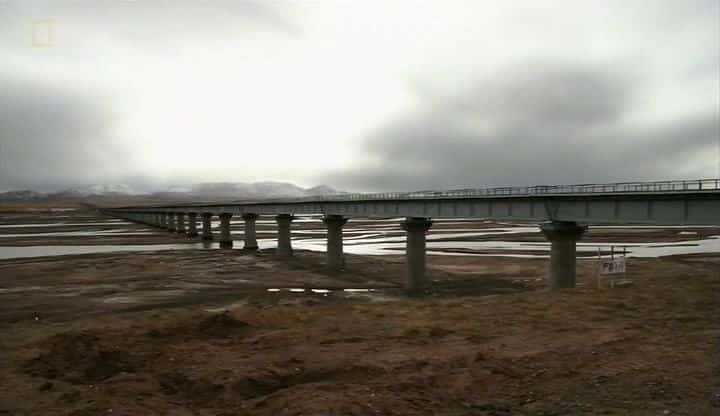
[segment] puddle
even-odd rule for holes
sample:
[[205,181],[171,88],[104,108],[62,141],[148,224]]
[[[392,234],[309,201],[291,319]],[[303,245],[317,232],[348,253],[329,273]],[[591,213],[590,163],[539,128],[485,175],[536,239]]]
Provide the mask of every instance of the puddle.
[[371,302],[389,302],[394,301],[400,299],[395,296],[390,296],[378,291],[374,289],[343,289],[344,295],[350,298],[356,298],[363,299],[367,300]]
[[0,234],[0,238],[15,238],[38,237],[63,237],[86,236],[140,236],[160,233],[158,232],[147,229],[138,229],[137,231],[124,229],[119,229],[117,230],[87,231],[50,232],[40,233]]
[[44,212],[48,211],[53,212],[66,212],[79,210],[76,208],[66,208],[52,207],[50,208],[28,208],[27,211],[34,212]]
[[157,290],[159,291],[138,292],[134,292],[134,295],[123,295],[106,297],[102,299],[102,303],[111,304],[130,304],[160,301],[170,298],[181,296],[188,292],[184,290]]
[[158,244],[136,245],[69,245],[47,246],[0,246],[0,259],[9,259],[69,255],[118,252],[139,251],[155,251],[170,250],[193,249],[199,249],[203,248],[203,243],[184,243],[182,244]]
[[387,295],[383,293],[380,289],[360,288],[332,289],[321,289],[285,288],[270,288],[265,291],[272,293],[279,293],[279,292],[294,293],[321,294],[323,296],[335,295],[347,298],[364,299],[371,302],[387,302],[399,299],[398,297]]
[[212,308],[208,308],[204,309],[205,312],[214,313],[221,313],[226,311],[230,311],[243,307],[247,305],[247,301],[242,300],[244,301],[235,302],[221,307]]
[[139,297],[133,296],[116,296],[112,297],[103,299],[102,303],[117,304],[125,304],[140,303],[141,301]]
[[64,222],[46,223],[38,223],[16,224],[0,224],[0,228],[23,228],[46,227],[59,227],[82,226],[93,226],[136,225],[136,224],[130,222],[119,220],[109,220],[105,222],[91,222],[69,223]]
[[358,293],[368,293],[377,291],[377,289],[356,289],[352,288],[344,289],[316,289],[294,288],[269,288],[265,291],[275,293],[284,291],[294,293],[315,293],[324,294],[337,292]]
[[7,288],[0,288],[0,293],[18,293],[34,291],[39,291],[48,290],[52,288],[45,286],[21,286],[23,287]]

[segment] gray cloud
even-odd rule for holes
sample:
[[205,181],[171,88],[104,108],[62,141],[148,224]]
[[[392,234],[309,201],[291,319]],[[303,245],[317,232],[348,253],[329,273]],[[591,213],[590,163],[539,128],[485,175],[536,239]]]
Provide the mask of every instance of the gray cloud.
[[[257,38],[269,33],[289,38],[301,35],[301,29],[285,16],[275,3],[258,0],[233,1],[227,0],[204,1],[190,0],[107,1],[73,0],[61,1],[0,1],[0,61],[8,65],[0,69],[0,190],[19,189],[54,190],[87,184],[114,182],[126,183],[139,190],[166,186],[167,178],[150,177],[136,168],[135,159],[142,150],[129,147],[130,137],[117,137],[115,127],[128,115],[116,111],[128,102],[118,98],[117,90],[138,85],[136,73],[142,73],[148,61],[155,60],[168,66],[164,69],[170,75],[179,70],[186,70],[197,50],[212,52],[217,47]],[[33,21],[53,20],[53,48],[33,48]],[[155,88],[155,79],[142,80],[141,89],[146,91]],[[119,79],[107,74],[109,70],[122,74],[123,68],[133,72]],[[224,57],[203,55],[199,61]],[[192,52],[184,50],[189,47],[197,48]]]
[[128,154],[109,134],[113,116],[101,98],[77,92],[69,89],[32,83],[15,79],[0,78],[0,167],[1,187],[11,188],[21,184],[38,189],[56,189],[70,183],[85,184],[102,182],[110,175],[116,175],[118,169],[126,169],[133,164]]
[[[56,188],[92,183],[123,182],[140,189],[187,182],[273,180],[299,181],[304,185],[324,183],[351,190],[394,190],[719,176],[720,54],[717,0],[610,1],[589,5],[563,0],[542,8],[524,3],[431,2],[419,9],[413,2],[394,2],[378,14],[377,5],[358,3],[234,0],[90,0],[44,1],[0,0],[0,188]],[[54,32],[52,48],[32,47],[33,21],[51,18]],[[344,170],[329,169],[346,162]]]
[[625,122],[639,86],[628,78],[602,67],[557,64],[543,67],[524,66],[477,83],[460,96],[442,99],[436,96],[423,109],[387,124],[370,136],[363,146],[372,163],[327,175],[330,180],[349,188],[389,190],[448,188],[637,180],[676,179],[678,171],[699,176],[708,173],[708,163],[702,163],[702,155],[715,159],[720,135],[720,116],[717,110],[656,124],[635,126]]

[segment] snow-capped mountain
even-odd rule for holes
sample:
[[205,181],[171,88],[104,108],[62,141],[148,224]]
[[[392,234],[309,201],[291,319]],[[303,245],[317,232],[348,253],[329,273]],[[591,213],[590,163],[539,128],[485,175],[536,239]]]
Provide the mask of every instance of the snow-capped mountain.
[[264,181],[266,182],[246,183],[201,183],[192,186],[189,193],[194,196],[211,198],[216,197],[239,199],[265,198],[286,197],[300,197],[313,195],[334,194],[339,192],[326,185],[305,189],[294,184],[286,182],[280,182]]
[[55,198],[70,199],[106,197],[144,196],[163,200],[170,199],[201,199],[205,200],[220,199],[229,199],[233,200],[314,196],[343,193],[326,185],[322,185],[305,189],[289,182],[281,182],[265,181],[256,183],[228,182],[202,183],[187,185],[179,185],[171,186],[162,191],[149,193],[138,192],[127,184],[100,184],[70,188],[62,191],[50,193],[41,193],[29,190],[15,191],[0,193],[0,200],[15,200],[50,199]]
[[0,200],[7,201],[14,201],[35,199],[43,196],[43,194],[29,190],[19,190],[15,191],[9,191],[0,193]]
[[114,195],[118,194],[129,195],[139,194],[128,185],[124,184],[95,184],[77,188],[72,188],[61,192],[76,194],[82,196],[105,195]]
[[327,185],[320,185],[314,187],[305,189],[305,193],[309,196],[332,195],[345,193],[346,192],[339,191]]

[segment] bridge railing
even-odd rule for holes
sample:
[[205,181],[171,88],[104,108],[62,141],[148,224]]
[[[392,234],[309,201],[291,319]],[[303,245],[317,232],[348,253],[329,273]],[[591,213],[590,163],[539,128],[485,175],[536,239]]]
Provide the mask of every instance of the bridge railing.
[[[441,191],[431,190],[408,192],[362,193],[325,195],[294,198],[279,198],[256,200],[247,200],[229,201],[220,203],[204,202],[187,203],[181,206],[211,206],[244,205],[315,202],[393,200],[402,200],[444,198],[466,198],[504,196],[529,196],[593,194],[627,193],[714,192],[720,192],[720,178],[709,179],[641,182],[624,182],[608,184],[545,185],[541,185],[526,187],[504,187],[445,190]],[[165,208],[178,206],[162,206]],[[124,207],[127,209],[140,207]],[[143,210],[151,208],[147,206]]]
[[431,190],[408,192],[362,193],[313,196],[292,199],[292,201],[336,201],[359,200],[384,200],[442,198],[454,197],[459,198],[493,196],[525,196],[563,194],[596,194],[619,193],[638,193],[719,191],[720,187],[720,179],[701,179],[695,180],[658,181],[650,182],[626,182],[607,184],[544,185],[525,187],[502,187],[471,189],[460,189],[439,191]]

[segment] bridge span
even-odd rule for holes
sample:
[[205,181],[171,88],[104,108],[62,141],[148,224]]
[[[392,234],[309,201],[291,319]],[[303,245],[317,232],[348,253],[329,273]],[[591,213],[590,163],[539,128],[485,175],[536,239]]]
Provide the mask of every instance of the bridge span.
[[[335,272],[344,269],[342,225],[354,217],[384,218],[406,217],[400,224],[407,234],[406,256],[407,270],[406,290],[410,293],[419,293],[427,289],[425,235],[432,225],[432,218],[471,218],[510,221],[529,221],[538,223],[543,234],[551,242],[550,261],[546,283],[550,289],[575,287],[576,244],[588,227],[596,224],[712,225],[720,225],[720,179],[693,180],[496,188],[409,192],[405,193],[343,194],[296,198],[271,199],[215,203],[196,203],[177,205],[130,206],[102,210],[107,214],[207,240],[219,239],[220,247],[227,248],[234,246],[230,231],[230,218],[240,215],[244,221],[244,249],[257,250],[255,222],[259,215],[273,215],[277,223],[277,257],[292,257],[291,224],[295,214],[321,214],[327,229],[327,267]],[[220,236],[212,235],[211,219],[216,216],[220,219]],[[202,224],[200,233],[197,227],[199,218]]]

